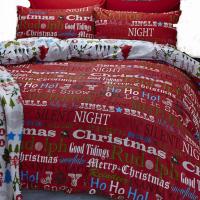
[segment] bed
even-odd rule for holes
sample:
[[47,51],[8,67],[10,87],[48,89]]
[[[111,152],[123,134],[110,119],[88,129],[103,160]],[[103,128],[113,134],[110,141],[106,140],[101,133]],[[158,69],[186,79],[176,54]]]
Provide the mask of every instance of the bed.
[[[0,97],[1,103],[0,112],[1,178],[0,192],[1,200],[9,200],[13,198],[17,200],[41,199],[110,199],[156,200],[179,199],[187,199],[198,200],[200,195],[200,168],[199,164],[200,152],[200,63],[189,56],[176,49],[176,32],[172,24],[177,22],[181,12],[173,10],[168,13],[127,13],[116,11],[109,11],[103,8],[96,7],[64,11],[70,13],[66,19],[87,21],[87,25],[81,27],[86,29],[84,33],[77,30],[64,35],[62,31],[64,17],[63,10],[56,11],[52,10],[45,11],[19,7],[18,12],[19,23],[17,31],[18,40],[0,42]],[[141,25],[150,27],[154,24],[155,28],[137,30],[133,28],[129,33],[128,38],[124,36],[124,31],[128,28],[124,25],[125,19],[129,21],[133,16],[135,20],[147,21],[147,15],[152,21]],[[43,20],[55,20],[55,16],[59,18],[60,28],[46,25]],[[93,20],[90,16],[94,9],[96,24],[96,33],[92,32]],[[131,26],[136,27],[142,22],[134,21]],[[51,32],[60,37],[47,37]],[[45,35],[45,37],[30,37],[30,33],[38,36]],[[40,27],[43,30],[38,30],[38,22],[42,23]],[[26,29],[29,20],[32,24]],[[65,26],[72,29],[73,24]],[[164,22],[155,22],[158,18]],[[48,28],[55,29],[49,32]],[[89,36],[84,38],[78,36]],[[116,30],[116,26],[121,28]]]

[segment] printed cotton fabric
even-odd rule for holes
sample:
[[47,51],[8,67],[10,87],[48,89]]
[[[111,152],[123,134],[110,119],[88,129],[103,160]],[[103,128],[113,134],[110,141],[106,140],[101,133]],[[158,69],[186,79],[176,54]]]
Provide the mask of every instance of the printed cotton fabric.
[[179,11],[166,13],[149,13],[135,12],[115,11],[107,10],[99,8],[95,8],[95,13],[94,11],[95,19],[95,37],[101,39],[103,38],[108,39],[118,39],[141,40],[155,42],[161,44],[168,44],[176,46],[177,36],[177,32],[175,26],[178,23],[179,17],[181,13]]
[[[62,40],[50,38],[32,38],[0,43],[1,61],[12,75],[20,86],[24,108],[24,119],[23,138],[21,146],[20,160],[22,164],[20,170],[21,184],[23,188],[62,191],[68,194],[86,192],[92,195],[102,194],[113,199],[146,199],[150,200],[161,199],[198,199],[200,194],[199,187],[199,170],[200,108],[198,83],[199,85],[200,65],[195,60],[171,47],[164,45],[158,45],[150,42],[121,40],[102,40],[76,39]],[[7,145],[8,152],[18,152],[18,148]],[[16,123],[22,128],[22,120]],[[11,102],[9,106],[13,107],[15,103]],[[14,196],[20,195],[19,190]],[[31,60],[36,62],[24,63]],[[70,61],[73,58],[80,59]]]
[[14,199],[18,200],[22,199],[20,188],[19,165],[20,160],[19,159],[20,149],[22,137],[23,125],[23,116],[22,101],[19,87],[12,77],[6,70],[3,66],[0,66],[0,200],[12,200],[14,195]]
[[93,15],[94,7],[87,7],[75,9],[32,9],[18,6],[18,20],[16,38],[39,37],[55,37],[63,39],[72,38],[94,38],[94,19]]

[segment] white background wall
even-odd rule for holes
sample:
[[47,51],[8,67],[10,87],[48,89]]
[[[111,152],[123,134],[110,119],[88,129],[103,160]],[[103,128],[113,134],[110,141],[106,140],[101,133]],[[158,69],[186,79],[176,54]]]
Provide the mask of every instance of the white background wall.
[[[200,57],[200,0],[181,0],[182,2],[181,7],[182,11],[182,15],[179,22],[178,27],[178,48],[194,57]],[[11,40],[15,38],[16,24],[16,5],[30,6],[28,0],[0,0],[0,41],[5,40]]]

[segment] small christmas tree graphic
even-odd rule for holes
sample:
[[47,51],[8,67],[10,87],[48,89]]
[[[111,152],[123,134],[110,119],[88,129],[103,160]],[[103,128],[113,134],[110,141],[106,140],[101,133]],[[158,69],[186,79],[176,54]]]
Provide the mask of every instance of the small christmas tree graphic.
[[6,164],[6,168],[7,166],[7,164],[10,163],[9,150],[7,149],[5,149],[4,152],[3,156],[2,156]]
[[13,109],[14,106],[15,108],[15,104],[12,98],[11,97],[9,106]]
[[13,152],[12,147],[12,145],[10,143],[9,146],[8,150],[9,152]]
[[20,183],[19,178],[18,179],[15,172],[15,176],[13,182],[13,188],[15,192],[18,184],[19,187]]
[[14,151],[15,153],[19,153],[19,145],[17,144]]
[[1,100],[1,103],[4,108],[7,103],[5,97],[3,96]]

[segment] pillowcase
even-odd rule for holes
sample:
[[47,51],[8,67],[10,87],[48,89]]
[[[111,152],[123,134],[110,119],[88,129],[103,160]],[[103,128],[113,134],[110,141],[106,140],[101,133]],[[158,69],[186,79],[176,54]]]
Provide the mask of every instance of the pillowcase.
[[180,0],[107,0],[106,5],[106,9],[122,11],[128,11],[145,12],[166,12],[178,10],[180,9]]
[[101,6],[103,6],[105,2],[105,0],[29,0],[31,5],[31,8],[40,9],[67,9],[78,8],[92,6],[96,5]]
[[174,28],[174,24],[178,22],[180,14],[180,11],[165,13],[143,13],[135,12],[115,11],[107,10],[99,8],[95,8],[95,14],[94,12],[95,17],[96,33],[95,37],[99,39],[123,39],[138,40],[142,40],[154,42],[162,44],[170,44],[174,46],[176,45],[177,33],[176,28]]
[[93,14],[94,10],[94,7],[87,7],[76,9],[32,9],[18,6],[18,21],[16,37],[18,38],[35,37],[56,37],[61,39],[81,37],[82,38],[94,38],[94,18]]

